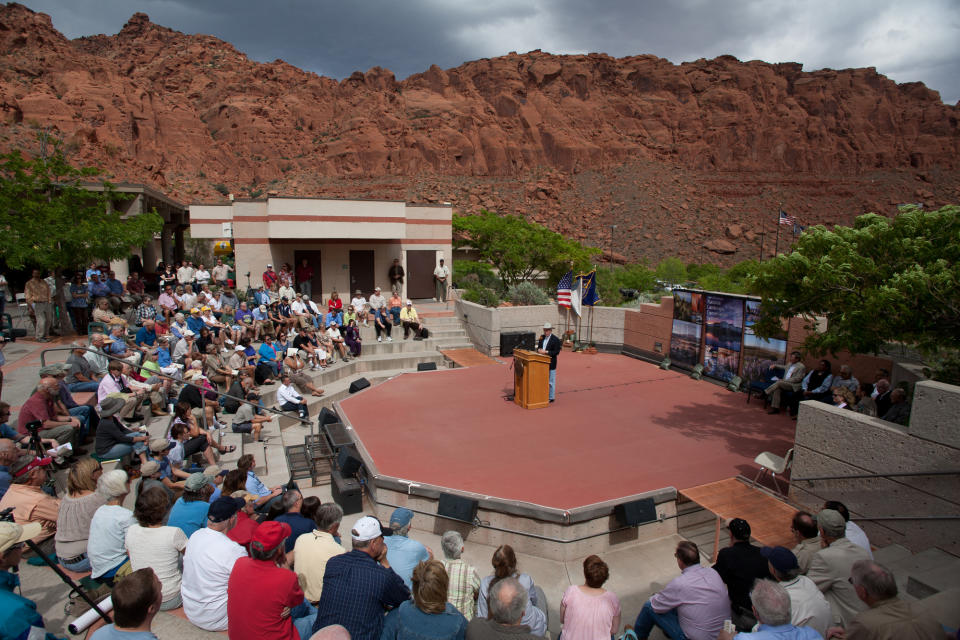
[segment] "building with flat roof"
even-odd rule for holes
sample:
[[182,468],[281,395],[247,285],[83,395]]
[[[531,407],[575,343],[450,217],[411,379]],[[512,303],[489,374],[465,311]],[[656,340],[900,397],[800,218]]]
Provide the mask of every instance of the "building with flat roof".
[[334,289],[347,301],[358,288],[368,297],[377,285],[387,294],[390,288],[388,271],[396,257],[407,272],[402,296],[413,298],[432,298],[434,294],[433,272],[441,257],[450,264],[452,253],[452,204],[412,204],[401,201],[351,200],[288,197],[270,197],[256,200],[238,200],[221,204],[190,204],[191,237],[233,241],[239,289],[246,286],[245,273],[250,272],[250,284],[257,288],[262,282],[262,274],[268,263],[277,271],[284,262],[296,267],[306,259],[313,269],[312,291],[314,300],[326,300]]

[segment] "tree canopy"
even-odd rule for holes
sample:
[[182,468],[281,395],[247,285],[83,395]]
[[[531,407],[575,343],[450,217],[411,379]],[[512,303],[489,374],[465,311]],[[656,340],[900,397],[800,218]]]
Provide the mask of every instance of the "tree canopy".
[[11,268],[34,266],[55,271],[85,264],[93,260],[119,259],[130,255],[130,247],[145,244],[163,225],[162,217],[153,212],[126,217],[112,205],[121,198],[105,180],[102,191],[85,190],[80,184],[95,180],[100,173],[95,167],[75,168],[68,163],[59,147],[55,146],[50,156],[27,159],[16,151],[0,156],[0,228],[3,238],[0,244],[0,255]]
[[452,221],[456,247],[470,246],[476,249],[481,259],[489,262],[497,269],[505,288],[530,279],[535,272],[542,271],[549,272],[552,279],[559,280],[560,275],[571,269],[583,271],[589,269],[591,257],[599,253],[599,249],[584,246],[544,227],[513,215],[501,215],[483,209],[478,215],[455,215]]
[[781,320],[797,315],[827,317],[826,331],[810,333],[805,346],[816,354],[847,349],[856,353],[880,353],[887,342],[899,342],[914,346],[924,353],[936,356],[946,350],[956,353],[960,346],[960,206],[950,205],[933,212],[907,206],[893,220],[873,213],[857,217],[853,227],[836,226],[832,230],[820,225],[804,231],[793,252],[759,265],[750,286],[762,295],[763,317],[755,328],[759,335],[769,336],[780,330]]

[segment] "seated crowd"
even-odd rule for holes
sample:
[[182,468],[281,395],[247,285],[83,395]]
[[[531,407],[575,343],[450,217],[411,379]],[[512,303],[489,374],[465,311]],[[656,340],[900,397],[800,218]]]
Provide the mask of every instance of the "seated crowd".
[[798,350],[790,354],[787,366],[773,365],[770,369],[769,383],[764,390],[770,407],[768,414],[780,413],[782,408],[788,409],[791,417],[796,417],[799,402],[806,400],[815,400],[831,404],[837,407],[906,426],[909,420],[910,409],[905,388],[891,388],[890,372],[882,367],[875,373],[873,383],[858,381],[849,365],[842,365],[836,374],[832,373],[833,366],[829,360],[820,360],[814,369],[808,371],[801,361],[802,355]]

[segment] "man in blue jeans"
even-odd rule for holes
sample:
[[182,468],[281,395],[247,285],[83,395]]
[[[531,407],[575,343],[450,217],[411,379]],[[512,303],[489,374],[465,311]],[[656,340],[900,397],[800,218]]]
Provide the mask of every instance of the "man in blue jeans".
[[562,349],[562,344],[559,338],[552,334],[552,324],[548,322],[543,324],[544,334],[539,339],[537,345],[537,352],[543,355],[549,355],[551,359],[549,371],[549,402],[554,402],[555,398],[557,358]]
[[731,618],[730,605],[726,587],[718,573],[710,567],[701,566],[699,550],[696,544],[682,540],[677,547],[675,555],[681,574],[660,591],[652,596],[644,605],[634,624],[634,632],[639,640],[647,639],[652,628],[656,625],[672,640],[715,640],[722,629],[725,621]]

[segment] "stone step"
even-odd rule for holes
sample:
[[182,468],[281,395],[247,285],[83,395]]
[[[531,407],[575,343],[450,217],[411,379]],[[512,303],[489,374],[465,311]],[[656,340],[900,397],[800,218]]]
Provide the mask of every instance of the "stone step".
[[890,545],[873,550],[874,560],[878,563],[888,567],[894,563],[912,556],[912,552],[908,549],[898,544],[890,544]]
[[900,558],[884,564],[893,572],[900,592],[918,599],[927,597],[940,591],[960,585],[953,577],[948,575],[951,570],[955,576],[959,576],[960,560],[954,556],[938,549],[932,548],[921,552]]

